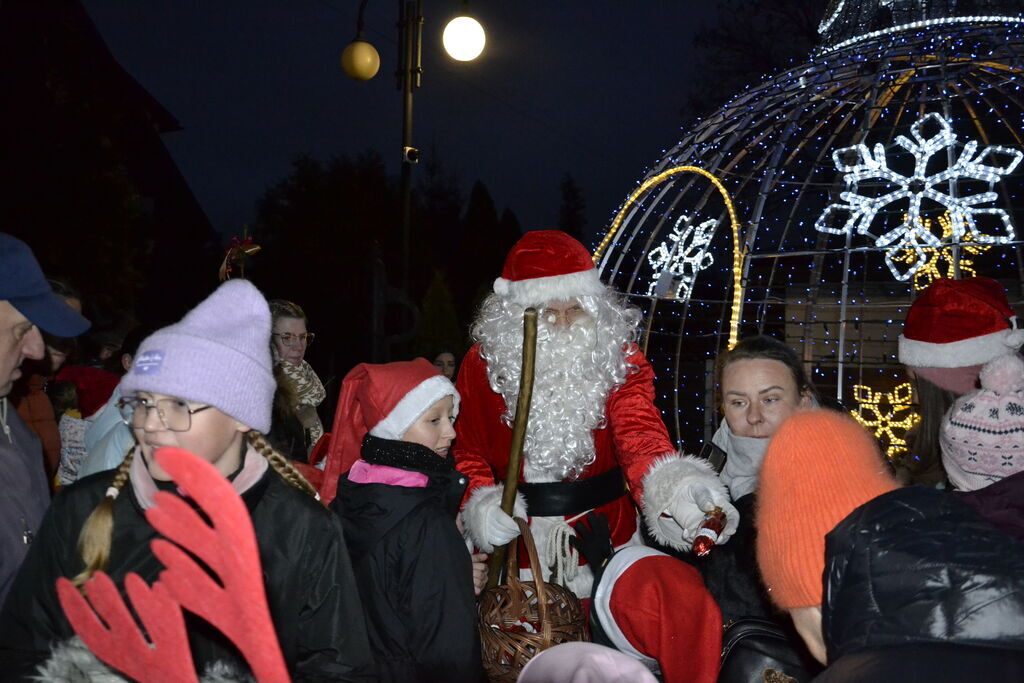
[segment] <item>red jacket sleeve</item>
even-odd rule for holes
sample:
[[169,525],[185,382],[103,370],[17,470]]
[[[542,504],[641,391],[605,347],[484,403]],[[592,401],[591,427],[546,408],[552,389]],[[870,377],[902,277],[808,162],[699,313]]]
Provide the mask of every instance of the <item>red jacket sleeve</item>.
[[634,500],[640,505],[642,493],[642,479],[656,458],[676,451],[654,401],[653,369],[641,351],[637,350],[626,360],[637,369],[627,376],[626,382],[609,395],[606,412],[610,431],[619,465],[623,469]]
[[500,429],[508,430],[500,421],[500,413],[494,414],[494,398],[498,399],[504,405],[503,399],[491,390],[487,376],[486,364],[480,355],[478,345],[474,345],[465,356],[460,367],[456,385],[460,395],[460,413],[455,423],[456,437],[454,452],[456,468],[470,479],[466,494],[466,498],[476,487],[495,484],[495,471],[492,465],[495,435]]

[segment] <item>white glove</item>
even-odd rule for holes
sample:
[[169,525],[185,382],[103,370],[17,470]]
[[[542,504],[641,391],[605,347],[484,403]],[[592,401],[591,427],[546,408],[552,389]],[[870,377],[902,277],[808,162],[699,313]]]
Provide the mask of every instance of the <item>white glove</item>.
[[704,521],[705,513],[713,511],[715,507],[721,507],[726,516],[726,524],[717,543],[725,543],[736,530],[739,520],[738,512],[730,502],[727,490],[707,461],[693,456],[667,454],[655,461],[643,479],[642,511],[649,530],[657,542],[677,550],[690,551],[700,525]]
[[[484,511],[485,516],[483,534],[487,542],[493,547],[499,547],[505,545],[520,535],[520,530],[513,518],[502,511],[498,505],[486,507]],[[491,550],[480,548],[487,552]]]
[[[500,507],[503,490],[503,484],[478,488],[470,497],[463,509],[463,520],[466,530],[476,547],[483,552],[490,553],[497,547],[508,543],[520,535],[519,527],[512,517],[502,511]],[[516,517],[527,518],[525,500],[521,493],[517,493],[513,513]]]
[[723,545],[735,533],[739,522],[739,513],[729,500],[728,495],[722,490],[710,487],[702,483],[692,483],[683,488],[665,511],[669,517],[662,516],[658,523],[663,525],[661,531],[667,535],[671,531],[666,526],[676,526],[671,532],[681,535],[685,549],[689,550],[707,513],[712,512],[715,507],[720,507],[726,516],[725,525],[717,540],[716,545]]

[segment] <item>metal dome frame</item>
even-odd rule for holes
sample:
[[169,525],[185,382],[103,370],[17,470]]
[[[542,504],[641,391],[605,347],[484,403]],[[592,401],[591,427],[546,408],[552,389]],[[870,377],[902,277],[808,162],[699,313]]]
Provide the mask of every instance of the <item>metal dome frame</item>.
[[[932,114],[951,123],[955,139],[934,158],[951,166],[971,145],[1024,151],[1024,98],[1019,81],[1024,70],[1024,17],[934,18],[875,32],[819,51],[806,61],[743,91],[706,119],[697,122],[646,174],[621,207],[593,256],[603,279],[641,306],[649,320],[643,341],[658,375],[658,400],[678,443],[694,446],[708,437],[715,424],[712,360],[735,340],[728,326],[735,306],[729,293],[732,270],[742,271],[737,292],[744,289],[743,322],[747,331],[772,332],[796,345],[816,379],[843,401],[851,387],[869,382],[890,387],[900,376],[894,339],[914,292],[912,282],[896,280],[883,267],[895,258],[891,244],[871,243],[854,230],[814,230],[827,208],[854,194],[877,194],[883,182],[852,181],[836,151],[879,145],[898,170],[912,162],[899,138],[910,139],[913,125]],[[743,265],[702,272],[685,302],[647,294],[641,287],[652,280],[647,256],[682,214],[744,220],[730,240],[716,233],[710,248],[716,255],[730,251]],[[1019,301],[1024,273],[1023,241],[1015,234],[999,243],[974,246],[969,235],[943,240],[941,247],[955,276],[979,264],[980,272],[1010,285],[1011,301]],[[1024,189],[1023,167],[996,177],[944,179],[941,190],[951,196],[998,196],[994,203],[1016,227],[1024,224],[1024,209],[1016,194]],[[850,327],[892,327],[896,333],[867,343],[852,340]],[[907,210],[891,206],[877,213],[887,230],[907,220]],[[735,208],[714,191],[733,196]],[[989,252],[965,258],[970,250]],[[932,210],[928,220],[943,218]]]

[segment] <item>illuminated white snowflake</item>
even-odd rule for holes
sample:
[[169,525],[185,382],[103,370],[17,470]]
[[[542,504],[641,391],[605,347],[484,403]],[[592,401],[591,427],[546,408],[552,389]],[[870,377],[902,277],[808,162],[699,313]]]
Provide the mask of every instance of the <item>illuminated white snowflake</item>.
[[[713,257],[708,248],[718,223],[717,219],[708,219],[696,225],[688,216],[682,215],[676,222],[668,239],[648,253],[648,259],[655,273],[651,281],[647,294],[688,300],[697,274],[713,264]],[[684,222],[686,227],[680,227]]]
[[[885,248],[885,262],[897,280],[907,280],[928,261],[925,247],[938,247],[942,239],[930,230],[920,207],[925,198],[937,204],[948,214],[954,243],[963,240],[966,234],[976,243],[1007,243],[1016,237],[1008,212],[996,207],[982,207],[998,198],[991,186],[1016,168],[1024,156],[1020,150],[999,146],[989,146],[978,152],[978,141],[970,140],[956,153],[956,136],[949,121],[937,113],[928,113],[911,126],[912,140],[900,134],[894,144],[913,156],[913,174],[904,175],[890,168],[884,145],[877,143],[871,150],[863,143],[833,152],[833,160],[851,190],[840,193],[841,203],[829,204],[814,225],[818,231],[835,234],[855,233],[873,237],[876,246]],[[871,233],[878,214],[898,203],[904,206],[902,224],[890,230],[882,221],[877,234]],[[894,257],[902,252],[912,252],[916,257],[902,260],[910,266],[903,271]],[[990,191],[963,191],[978,189],[963,181],[988,182]],[[868,193],[862,192],[864,180]]]

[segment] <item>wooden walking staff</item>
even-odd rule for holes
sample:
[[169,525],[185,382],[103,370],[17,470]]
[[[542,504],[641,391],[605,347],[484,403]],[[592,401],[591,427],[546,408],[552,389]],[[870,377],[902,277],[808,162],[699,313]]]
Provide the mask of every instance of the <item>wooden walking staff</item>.
[[[523,324],[524,332],[520,384],[502,499],[501,508],[507,515],[512,516],[518,484],[520,467],[532,395],[536,350],[537,318],[538,314],[535,308],[530,307],[525,310]],[[489,561],[487,588],[491,588],[499,585],[508,545],[496,548]],[[510,543],[517,543],[516,538]]]

